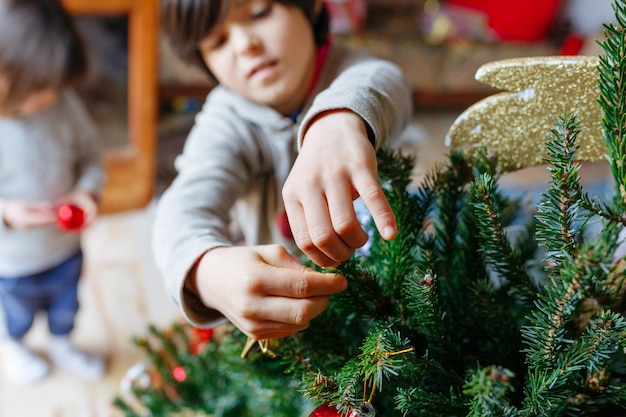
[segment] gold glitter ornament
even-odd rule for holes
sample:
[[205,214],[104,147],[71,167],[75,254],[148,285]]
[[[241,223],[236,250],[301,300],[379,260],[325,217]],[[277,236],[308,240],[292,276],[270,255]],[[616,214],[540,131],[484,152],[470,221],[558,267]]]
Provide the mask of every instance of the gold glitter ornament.
[[503,171],[511,171],[544,163],[546,136],[555,126],[554,119],[566,113],[577,112],[584,130],[577,136],[580,148],[576,155],[579,160],[598,161],[606,158],[606,148],[602,135],[602,111],[598,101],[600,94],[598,82],[598,57],[584,56],[550,56],[546,57],[518,58],[491,62],[479,68],[475,78],[479,81],[505,91],[488,97],[472,105],[457,118],[450,128],[446,141],[447,146],[469,150],[482,144],[490,151],[496,151]]

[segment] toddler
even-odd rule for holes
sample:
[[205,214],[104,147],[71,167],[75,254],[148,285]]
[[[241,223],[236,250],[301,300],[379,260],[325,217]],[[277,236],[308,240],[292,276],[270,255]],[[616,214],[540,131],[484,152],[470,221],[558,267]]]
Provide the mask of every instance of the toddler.
[[53,363],[89,379],[100,378],[104,369],[103,360],[85,354],[74,347],[69,340],[78,308],[77,292],[82,263],[80,233],[64,231],[57,227],[57,208],[68,203],[84,211],[84,225],[91,223],[97,214],[97,197],[104,179],[100,148],[94,126],[81,102],[71,89],[86,73],[86,53],[69,16],[57,0],[0,0],[0,217],[0,304],[6,324],[6,336],[0,341],[2,348],[2,367],[7,380],[17,383],[33,383],[48,374],[48,362],[28,349],[23,340],[39,311],[45,311],[51,338],[48,354]]
[[376,150],[403,130],[412,116],[410,89],[400,70],[392,64],[349,49],[328,37],[329,18],[322,0],[165,0],[161,2],[162,27],[183,59],[203,67],[217,82],[200,111],[181,154],[175,162],[179,174],[159,201],[153,235],[154,253],[170,294],[181,307],[186,319],[198,326],[213,326],[227,319],[250,337],[256,340],[288,336],[306,328],[311,320],[327,308],[329,296],[344,290],[348,284],[344,276],[313,271],[295,260],[298,248],[319,266],[332,267],[350,258],[368,239],[355,212],[353,200],[360,197],[385,240],[396,237],[396,221],[377,179]]

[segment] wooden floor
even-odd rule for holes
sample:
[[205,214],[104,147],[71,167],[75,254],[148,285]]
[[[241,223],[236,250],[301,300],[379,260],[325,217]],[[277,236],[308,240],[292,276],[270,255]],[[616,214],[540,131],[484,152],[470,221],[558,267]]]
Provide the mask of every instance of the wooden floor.
[[[144,358],[132,342],[133,337],[144,333],[149,322],[165,327],[181,317],[165,294],[162,282],[151,256],[149,241],[155,202],[145,209],[101,216],[85,233],[85,271],[80,294],[82,304],[73,338],[78,345],[107,356],[108,368],[105,379],[98,382],[85,382],[63,371],[54,370],[47,379],[31,387],[13,387],[0,379],[0,417],[119,417],[120,413],[111,406],[112,397],[120,393],[120,382],[126,371]],[[448,149],[443,146],[446,131],[457,115],[456,113],[426,113],[416,118],[402,143],[404,148],[416,150],[418,157],[416,176],[420,176],[438,162],[444,160]],[[519,175],[511,182],[522,189],[534,184],[546,184],[545,168]],[[44,323],[40,320],[28,336],[27,342],[38,351],[43,352],[47,342],[47,331]],[[600,172],[601,179],[606,174]]]

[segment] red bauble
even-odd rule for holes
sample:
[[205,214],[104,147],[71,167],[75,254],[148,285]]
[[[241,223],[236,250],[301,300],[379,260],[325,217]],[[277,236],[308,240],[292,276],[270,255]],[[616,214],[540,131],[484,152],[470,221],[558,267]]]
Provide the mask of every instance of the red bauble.
[[[309,417],[343,417],[343,416],[336,407],[328,404],[323,404],[318,407],[311,413]],[[376,417],[376,411],[372,405],[368,402],[364,402],[361,406],[356,409],[351,410],[346,417]]]
[[328,404],[323,404],[319,406],[310,414],[310,416],[308,417],[341,417],[341,413],[339,412],[335,406],[332,406]]
[[214,328],[203,328],[193,327],[189,342],[189,352],[195,355],[199,354],[202,349],[207,346],[213,336]]
[[214,332],[214,328],[204,328],[194,327],[193,329],[193,333],[202,341],[209,341],[212,337]]
[[80,208],[76,206],[72,205],[63,205],[57,208],[57,227],[62,230],[74,231],[82,228],[84,224],[85,218],[84,211]]

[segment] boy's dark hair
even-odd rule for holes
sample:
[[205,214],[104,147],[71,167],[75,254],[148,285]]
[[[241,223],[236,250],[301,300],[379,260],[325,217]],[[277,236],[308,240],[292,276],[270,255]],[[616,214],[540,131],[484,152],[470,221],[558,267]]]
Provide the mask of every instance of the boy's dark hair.
[[14,110],[30,93],[51,88],[59,91],[74,85],[87,75],[87,57],[85,48],[70,16],[58,0],[0,0],[0,82],[0,109],[6,111]]
[[[214,78],[206,66],[197,48],[201,41],[205,39],[211,30],[224,18],[225,10],[229,5],[229,0],[161,0],[161,28],[169,39],[174,49],[184,62],[198,66],[208,72],[212,79]],[[312,24],[316,44],[321,45],[326,42],[329,31],[329,16],[324,3],[316,14],[316,3],[322,0],[273,0],[277,2],[300,8]]]

